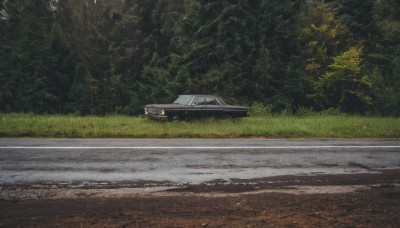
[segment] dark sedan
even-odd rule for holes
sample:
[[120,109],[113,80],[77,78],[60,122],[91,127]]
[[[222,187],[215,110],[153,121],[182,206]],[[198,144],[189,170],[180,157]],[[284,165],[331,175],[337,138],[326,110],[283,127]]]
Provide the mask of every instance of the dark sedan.
[[178,119],[192,118],[215,117],[244,117],[248,115],[249,108],[248,107],[232,105],[227,104],[222,98],[214,96],[208,95],[181,95],[171,104],[150,104],[145,106],[145,115],[146,115],[152,118],[173,120]]

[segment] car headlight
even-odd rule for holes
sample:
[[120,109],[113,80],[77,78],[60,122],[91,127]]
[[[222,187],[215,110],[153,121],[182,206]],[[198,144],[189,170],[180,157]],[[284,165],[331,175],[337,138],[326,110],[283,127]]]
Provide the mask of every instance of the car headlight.
[[163,108],[161,111],[161,115],[165,115],[165,110]]

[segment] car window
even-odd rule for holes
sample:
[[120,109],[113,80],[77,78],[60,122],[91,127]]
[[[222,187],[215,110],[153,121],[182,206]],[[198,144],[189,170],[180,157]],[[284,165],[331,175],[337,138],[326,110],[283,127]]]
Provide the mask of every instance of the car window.
[[193,98],[193,96],[186,95],[182,95],[178,97],[173,103],[174,104],[189,105]]
[[219,104],[220,103],[222,105],[227,105],[227,104],[223,99],[218,97],[217,99]]
[[198,96],[196,102],[197,105],[207,105],[206,98],[207,97],[202,96]]
[[215,98],[211,97],[206,97],[206,101],[207,105],[219,105]]

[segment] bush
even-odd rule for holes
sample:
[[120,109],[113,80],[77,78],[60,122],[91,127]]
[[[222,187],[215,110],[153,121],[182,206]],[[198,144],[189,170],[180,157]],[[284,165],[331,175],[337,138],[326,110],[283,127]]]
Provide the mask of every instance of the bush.
[[250,116],[271,116],[272,114],[272,105],[269,104],[265,105],[264,105],[260,103],[256,102],[252,104],[250,108]]
[[299,107],[299,108],[296,113],[296,116],[312,116],[316,115],[316,114],[313,109],[312,107],[308,107],[303,106]]
[[338,116],[342,115],[342,112],[337,108],[330,108],[325,110],[324,110],[320,112],[321,115],[325,115]]

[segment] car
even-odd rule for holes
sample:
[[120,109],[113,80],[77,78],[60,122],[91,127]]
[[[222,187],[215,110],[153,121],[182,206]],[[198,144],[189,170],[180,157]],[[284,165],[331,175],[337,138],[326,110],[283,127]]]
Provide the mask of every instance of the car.
[[249,108],[247,107],[227,104],[222,98],[216,96],[208,95],[181,95],[171,104],[151,104],[145,105],[144,109],[145,115],[149,117],[154,119],[173,120],[193,118],[220,117],[232,117],[236,118],[248,116]]

